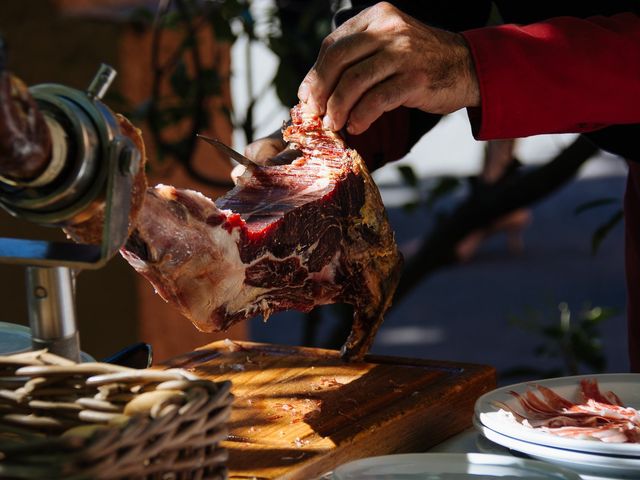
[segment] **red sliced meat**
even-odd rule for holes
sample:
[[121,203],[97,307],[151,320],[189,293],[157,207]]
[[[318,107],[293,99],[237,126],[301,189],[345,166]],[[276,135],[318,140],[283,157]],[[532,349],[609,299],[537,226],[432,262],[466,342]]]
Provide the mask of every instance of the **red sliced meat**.
[[[589,439],[612,443],[637,443],[640,439],[640,412],[633,408],[624,406],[616,394],[612,392],[601,393],[596,379],[583,379],[580,383],[579,395],[581,403],[575,403],[559,395],[552,390],[541,385],[535,385],[521,394],[514,391],[509,392],[517,401],[519,409],[498,401],[498,407],[512,414],[516,421],[545,432],[561,436],[582,439]],[[541,393],[542,397],[538,396],[535,390]]]

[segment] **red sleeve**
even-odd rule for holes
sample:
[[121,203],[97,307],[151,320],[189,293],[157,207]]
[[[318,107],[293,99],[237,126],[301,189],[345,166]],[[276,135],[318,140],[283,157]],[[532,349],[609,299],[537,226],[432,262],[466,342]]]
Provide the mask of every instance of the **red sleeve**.
[[513,138],[546,133],[586,132],[609,125],[640,123],[640,17],[630,12],[608,17],[593,17],[586,19],[559,17],[526,26],[506,25],[470,30],[463,33],[471,49],[479,82],[481,101],[481,107],[468,110],[474,134],[477,139]]

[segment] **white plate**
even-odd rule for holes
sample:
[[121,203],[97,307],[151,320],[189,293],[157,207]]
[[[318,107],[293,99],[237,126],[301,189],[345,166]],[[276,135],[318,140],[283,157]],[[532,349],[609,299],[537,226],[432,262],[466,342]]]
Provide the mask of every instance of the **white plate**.
[[[32,350],[31,328],[22,325],[4,322],[0,322],[0,355],[8,355],[26,352]],[[92,356],[82,350],[80,354],[82,362],[93,362],[97,361]]]
[[494,390],[480,397],[475,404],[475,414],[481,424],[498,433],[526,442],[583,452],[640,457],[640,444],[623,443],[619,444],[607,443],[596,440],[586,440],[562,437],[524,426],[504,414],[494,402],[500,402],[514,407],[518,405],[517,400],[508,391],[523,393],[530,387],[534,385],[542,385],[551,389],[558,394],[570,400],[575,400],[578,392],[580,380],[585,378],[597,380],[601,392],[612,391],[616,394],[626,406],[640,409],[640,374],[600,374],[557,378],[517,384]]
[[[476,435],[475,448],[479,453],[498,455],[515,456],[519,458],[523,458],[526,455],[489,440],[478,431]],[[596,474],[588,468],[584,470],[589,470],[588,473],[579,472],[582,480],[620,480],[621,476],[611,476],[609,471],[604,474]],[[575,471],[579,470],[566,464],[565,466]],[[320,480],[334,480],[330,477],[326,478],[322,477]]]
[[536,461],[505,456],[473,453],[466,454],[450,453],[422,453],[420,454],[401,454],[367,458],[350,462],[335,469],[333,473],[334,480],[491,480],[495,479],[506,480],[524,479],[537,480],[543,479],[566,480],[580,480],[580,476],[574,472],[548,464]]
[[0,322],[0,355],[6,355],[20,353],[31,350],[31,337],[30,330],[28,327],[16,324],[4,322]]
[[640,459],[632,457],[622,457],[573,451],[522,441],[496,432],[481,424],[478,419],[474,417],[474,425],[484,437],[495,443],[515,451],[523,453],[539,460],[547,461],[578,472],[592,475],[613,476],[617,478],[625,478],[636,479],[640,478]]

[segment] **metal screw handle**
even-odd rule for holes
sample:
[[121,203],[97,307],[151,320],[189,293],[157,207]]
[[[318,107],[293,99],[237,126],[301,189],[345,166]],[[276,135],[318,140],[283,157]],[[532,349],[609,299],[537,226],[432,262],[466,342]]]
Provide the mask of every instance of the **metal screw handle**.
[[117,74],[116,70],[112,67],[106,64],[101,64],[96,74],[90,84],[87,90],[87,96],[92,99],[97,100],[101,100],[111,85]]

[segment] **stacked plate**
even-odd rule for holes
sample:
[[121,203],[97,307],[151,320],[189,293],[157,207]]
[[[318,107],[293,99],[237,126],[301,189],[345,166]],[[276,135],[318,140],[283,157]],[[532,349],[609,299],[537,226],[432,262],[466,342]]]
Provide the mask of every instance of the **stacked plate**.
[[420,454],[402,454],[373,457],[354,461],[338,467],[333,473],[331,480],[516,480],[581,480],[578,474],[556,466],[533,460],[515,458],[504,455],[492,455],[473,453],[466,454],[446,453],[424,453]]
[[606,443],[601,441],[562,437],[534,429],[520,424],[499,408],[502,403],[515,408],[518,402],[510,392],[523,393],[534,385],[541,385],[549,388],[558,394],[570,400],[575,400],[578,395],[580,380],[585,378],[597,380],[601,392],[612,391],[620,398],[625,406],[640,409],[640,374],[605,374],[596,375],[565,377],[517,384],[495,390],[484,395],[476,401],[474,424],[484,437],[493,442],[514,451],[522,453],[534,458],[557,464],[585,474],[622,478],[640,478],[640,444],[624,443]]

